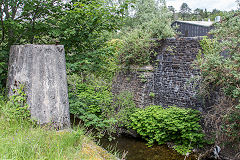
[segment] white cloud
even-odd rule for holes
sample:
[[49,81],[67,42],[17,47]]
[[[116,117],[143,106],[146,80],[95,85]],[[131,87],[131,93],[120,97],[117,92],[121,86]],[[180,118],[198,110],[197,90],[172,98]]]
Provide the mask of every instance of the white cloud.
[[211,11],[216,8],[217,9],[227,11],[229,11],[233,9],[237,9],[237,5],[236,0],[166,0],[166,2],[168,6],[173,6],[178,12],[180,8],[180,7],[184,2],[188,4],[189,7],[193,10],[197,8],[205,9],[205,8],[209,11]]

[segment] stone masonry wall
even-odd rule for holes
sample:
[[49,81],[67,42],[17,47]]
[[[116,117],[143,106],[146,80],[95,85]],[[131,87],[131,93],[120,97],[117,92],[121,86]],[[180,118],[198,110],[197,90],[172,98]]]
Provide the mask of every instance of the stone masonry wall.
[[135,103],[139,108],[143,108],[148,105],[153,104],[153,100],[155,100],[151,97],[149,97],[150,92],[153,88],[153,82],[154,68],[151,66],[144,66],[146,67],[136,68],[131,68],[131,70],[127,70],[119,72],[115,77],[114,81],[113,82],[112,90],[113,94],[117,95],[124,91],[127,91],[133,93]]
[[[113,93],[116,94],[124,90],[127,90],[133,92],[135,101],[138,107],[142,108],[148,105],[152,104],[165,106],[174,105],[181,107],[193,108],[202,111],[202,105],[196,96],[196,92],[194,83],[193,82],[194,75],[198,75],[198,70],[193,69],[192,64],[195,59],[201,48],[199,42],[201,38],[195,37],[197,38],[179,38],[181,39],[172,38],[161,41],[157,41],[157,47],[154,49],[158,54],[156,59],[152,66],[153,67],[144,67],[136,69],[132,69],[127,72],[121,72],[115,77],[115,81],[113,83]],[[146,68],[153,68],[149,69]]]
[[196,94],[195,86],[193,82],[195,76],[199,74],[199,71],[193,68],[192,64],[195,59],[201,48],[199,42],[200,38],[184,38],[178,39],[173,38],[165,40],[162,44],[162,47],[157,48],[158,55],[157,59],[158,61],[158,65],[154,73],[154,81],[153,86],[155,95],[155,104],[167,106],[168,105],[175,105],[181,107],[195,108],[196,109],[201,110],[201,103],[199,103]]

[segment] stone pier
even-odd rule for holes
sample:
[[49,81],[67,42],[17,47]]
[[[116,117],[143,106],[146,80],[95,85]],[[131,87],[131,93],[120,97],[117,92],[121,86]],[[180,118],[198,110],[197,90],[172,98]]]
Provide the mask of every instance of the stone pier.
[[9,95],[13,95],[13,90],[19,87],[20,84],[24,85],[24,90],[27,96],[27,102],[30,107],[31,117],[36,120],[41,124],[45,124],[51,122],[57,125],[57,127],[61,129],[70,127],[69,105],[68,98],[67,78],[66,73],[66,67],[64,46],[60,45],[13,45],[10,50],[9,64],[8,73],[8,81],[7,86],[9,91]]

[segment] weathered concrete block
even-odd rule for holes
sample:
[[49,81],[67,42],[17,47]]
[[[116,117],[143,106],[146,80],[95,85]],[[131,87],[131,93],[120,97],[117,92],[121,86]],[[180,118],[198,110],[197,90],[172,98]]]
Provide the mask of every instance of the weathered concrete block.
[[66,68],[64,46],[60,45],[15,45],[11,47],[10,52],[8,75],[8,82],[7,86],[9,90],[9,95],[13,95],[13,89],[15,89],[21,84],[23,84],[25,91],[27,95],[27,102],[30,107],[31,117],[38,120],[39,124],[43,124],[51,122],[55,123],[59,128],[66,128],[70,127],[69,105],[68,98],[67,80],[66,73]]

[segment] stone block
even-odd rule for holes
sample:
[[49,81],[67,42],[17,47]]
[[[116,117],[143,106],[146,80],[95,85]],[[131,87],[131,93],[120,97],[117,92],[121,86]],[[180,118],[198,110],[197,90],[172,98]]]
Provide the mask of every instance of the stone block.
[[68,95],[66,68],[64,46],[60,45],[13,45],[10,50],[9,66],[8,71],[8,81],[7,86],[10,97],[13,93],[14,95],[13,90],[19,87],[20,84],[24,85],[24,90],[27,95],[27,104],[29,105],[32,118],[37,120],[39,124],[44,124],[52,122],[60,129],[71,127],[70,126],[69,106]]

